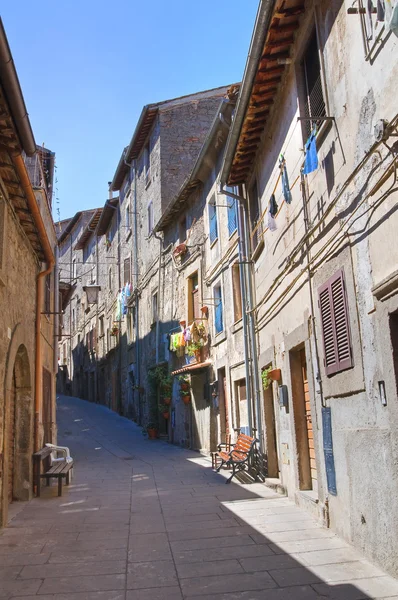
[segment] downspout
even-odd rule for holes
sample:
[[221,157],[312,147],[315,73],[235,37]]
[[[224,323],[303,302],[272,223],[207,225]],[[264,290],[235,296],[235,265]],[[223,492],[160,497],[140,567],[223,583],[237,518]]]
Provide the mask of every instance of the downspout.
[[162,254],[162,244],[163,240],[161,236],[155,231],[153,233],[155,238],[159,241],[159,252],[158,275],[158,293],[157,291],[158,299],[157,305],[156,326],[156,331],[155,342],[156,346],[155,350],[156,354],[156,364],[160,363],[159,362],[159,357],[160,335],[160,321],[159,317],[160,313],[161,283]]
[[47,234],[37,202],[26,169],[24,161],[21,155],[11,157],[18,173],[25,196],[42,244],[47,264],[47,268],[38,274],[37,278],[36,315],[36,341],[35,364],[35,411],[34,434],[34,447],[35,451],[39,451],[39,433],[40,415],[42,404],[42,365],[41,342],[41,316],[43,301],[43,281],[46,275],[50,274],[55,263],[54,254],[48,239]]
[[[55,298],[54,299],[54,324],[53,347],[53,363],[54,381],[53,386],[55,403],[56,393],[56,386],[58,371],[59,336],[60,310],[59,294],[59,250],[57,242],[55,248],[54,289]],[[56,421],[56,406],[54,402],[52,409],[54,405],[54,412],[51,411],[52,418],[51,419],[52,434],[50,442],[57,443],[57,438],[55,434],[57,428]]]
[[[259,383],[259,373],[254,315],[252,311],[253,305],[253,285],[250,267],[248,259],[247,224],[247,211],[246,198],[228,191],[221,186],[219,192],[237,200],[239,209],[238,216],[242,210],[243,219],[241,223],[238,222],[238,230],[239,240],[243,240],[238,242],[242,245],[242,252],[245,258],[239,258],[240,264],[247,287],[247,299],[242,294],[242,310],[243,314],[247,311],[246,318],[248,318],[248,333],[251,349],[252,371],[252,379],[255,398],[255,407],[257,431],[261,456],[263,456],[263,441],[261,411],[261,393]],[[262,470],[262,460],[261,462],[261,472]]]

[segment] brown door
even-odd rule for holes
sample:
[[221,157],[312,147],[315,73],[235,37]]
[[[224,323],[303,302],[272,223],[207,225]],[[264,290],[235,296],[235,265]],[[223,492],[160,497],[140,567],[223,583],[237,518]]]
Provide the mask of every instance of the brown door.
[[307,432],[308,448],[310,467],[310,471],[312,483],[312,489],[314,489],[314,485],[317,481],[317,475],[315,453],[313,431],[313,427],[311,411],[310,400],[309,387],[307,373],[306,358],[304,348],[300,353],[304,395],[305,409],[305,415]]
[[273,391],[272,386],[270,386],[265,390],[263,391],[264,407],[264,415],[266,439],[266,470],[268,477],[273,477],[277,478],[279,475],[279,469],[277,451],[277,441],[276,430],[275,415]]
[[10,395],[10,405],[8,427],[8,441],[7,445],[8,449],[8,502],[11,503],[13,499],[14,468],[15,460],[15,412],[16,392],[15,371],[13,375],[11,394]]
[[44,439],[44,443],[52,443],[51,426],[51,396],[52,378],[51,374],[47,369],[43,368],[42,375],[43,399],[43,417]]

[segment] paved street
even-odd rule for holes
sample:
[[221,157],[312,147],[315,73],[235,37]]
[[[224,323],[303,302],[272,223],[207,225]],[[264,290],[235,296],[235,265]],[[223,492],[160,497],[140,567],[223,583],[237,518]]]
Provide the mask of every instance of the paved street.
[[368,598],[398,600],[398,582],[370,564],[332,533],[319,527],[309,516],[287,500],[260,484],[245,486],[234,483],[227,486],[223,477],[212,472],[210,462],[199,455],[162,442],[146,440],[136,425],[99,406],[75,399],[62,397],[58,402],[59,442],[70,447],[76,461],[72,483],[58,499],[56,482],[43,490],[43,495],[20,510],[0,536],[0,598],[55,600],[178,600],[198,597],[202,600],[310,600],[314,599],[357,600]]

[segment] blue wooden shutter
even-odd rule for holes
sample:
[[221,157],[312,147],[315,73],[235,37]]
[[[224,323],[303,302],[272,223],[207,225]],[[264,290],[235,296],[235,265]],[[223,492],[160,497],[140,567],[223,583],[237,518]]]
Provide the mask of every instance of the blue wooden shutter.
[[215,328],[217,334],[223,331],[223,308],[222,303],[221,286],[217,286],[219,287],[214,288],[215,313]]
[[333,495],[337,495],[336,479],[333,446],[332,432],[331,411],[330,407],[323,407],[322,410],[323,438],[323,443],[327,484],[329,493]]
[[210,239],[210,243],[212,243],[217,239],[218,235],[217,217],[216,206],[213,204],[209,204],[209,217]]

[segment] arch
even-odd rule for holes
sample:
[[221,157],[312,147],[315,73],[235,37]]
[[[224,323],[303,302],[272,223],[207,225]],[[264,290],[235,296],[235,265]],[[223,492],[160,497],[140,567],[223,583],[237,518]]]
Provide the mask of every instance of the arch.
[[[33,328],[31,323],[20,324],[14,330],[7,354],[4,387],[4,404],[2,413],[3,419],[3,426],[0,430],[0,434],[2,438],[3,460],[3,472],[0,509],[0,526],[4,526],[7,522],[9,499],[9,488],[12,481],[12,498],[16,500],[29,500],[32,493],[32,460],[34,429],[34,408],[31,360],[28,348],[33,346],[33,337],[29,335]],[[11,432],[13,428],[15,433],[13,438]]]

